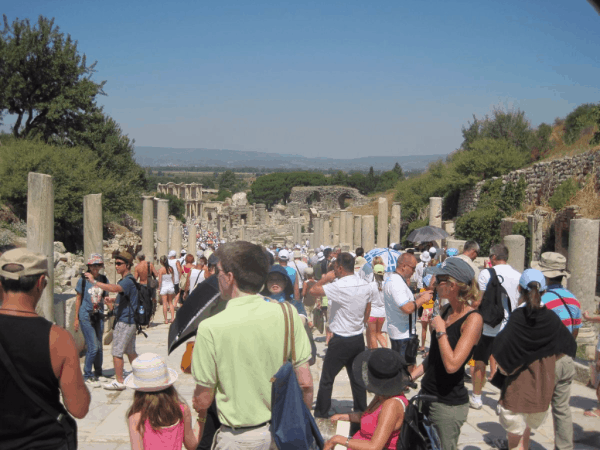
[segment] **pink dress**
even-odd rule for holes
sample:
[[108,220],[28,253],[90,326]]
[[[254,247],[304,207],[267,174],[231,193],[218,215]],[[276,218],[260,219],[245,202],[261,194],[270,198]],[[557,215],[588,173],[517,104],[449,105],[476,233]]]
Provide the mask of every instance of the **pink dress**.
[[[182,448],[184,437],[184,419],[169,427],[163,428],[157,431],[153,430],[148,420],[146,420],[145,425],[143,439],[143,444],[144,450],[181,450]],[[183,414],[184,412],[184,406],[180,405]]]
[[[357,439],[369,441],[371,440],[377,426],[378,418],[383,404],[371,413],[364,413],[361,417],[361,425],[360,430],[351,439]],[[392,450],[395,450],[400,432],[400,430],[396,431],[393,431],[391,437],[385,445],[384,448]],[[408,401],[404,395],[393,397],[402,403],[405,410],[408,403]]]

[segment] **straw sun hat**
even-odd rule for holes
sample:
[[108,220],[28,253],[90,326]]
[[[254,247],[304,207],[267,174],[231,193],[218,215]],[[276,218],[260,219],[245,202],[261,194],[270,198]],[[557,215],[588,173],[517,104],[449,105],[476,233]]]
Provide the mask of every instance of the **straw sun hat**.
[[129,388],[144,392],[155,392],[163,390],[173,385],[177,379],[178,375],[175,370],[168,368],[163,359],[158,355],[154,353],[145,353],[138,356],[132,363],[132,373],[125,379],[124,384]]

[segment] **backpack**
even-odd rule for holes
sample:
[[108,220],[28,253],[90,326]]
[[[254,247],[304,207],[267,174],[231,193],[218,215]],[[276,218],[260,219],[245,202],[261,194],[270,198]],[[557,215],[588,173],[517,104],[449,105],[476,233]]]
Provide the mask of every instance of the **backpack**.
[[502,276],[498,277],[494,268],[489,268],[490,278],[485,291],[483,295],[481,303],[479,307],[479,311],[483,319],[484,323],[492,327],[497,326],[505,319],[503,301],[505,299],[508,306],[509,314],[512,310],[511,302],[506,290],[502,285],[503,280]]
[[409,401],[409,403],[405,410],[404,420],[397,443],[396,450],[442,450],[441,442],[437,430],[429,418],[424,413],[420,411],[420,405],[415,404],[425,401],[430,402],[437,401],[437,397],[419,393]]
[[[284,359],[283,364],[271,380],[272,384],[271,401],[271,433],[278,450],[312,450],[323,449],[324,441],[314,418],[304,403],[302,391],[298,383],[293,367],[296,358],[294,336],[293,311],[288,303],[280,303],[283,312],[285,324],[284,353]],[[291,337],[291,363],[288,359],[288,341]]]
[[[138,306],[135,311],[133,311],[134,322],[137,330],[137,334],[142,334],[147,338],[147,334],[142,329],[143,326],[149,326],[154,313],[154,303],[152,297],[152,289],[144,285],[140,285],[130,273],[127,277],[130,277],[136,287],[138,295]],[[113,323],[113,331],[125,307],[131,308],[130,300],[129,296],[122,292],[122,298],[119,304],[118,310],[115,314],[115,319]]]

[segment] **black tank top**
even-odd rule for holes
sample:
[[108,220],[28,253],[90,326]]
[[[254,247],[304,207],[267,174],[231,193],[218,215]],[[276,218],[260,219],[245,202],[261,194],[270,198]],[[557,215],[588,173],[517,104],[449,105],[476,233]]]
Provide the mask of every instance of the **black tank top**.
[[[440,402],[449,405],[461,405],[468,402],[468,391],[464,384],[465,364],[471,359],[474,349],[472,349],[458,371],[452,374],[447,373],[443,363],[437,339],[433,330],[431,336],[431,343],[428,360],[429,364],[421,383],[421,388],[424,393],[438,396]],[[450,346],[454,350],[461,336],[461,326],[470,314],[479,312],[471,311],[448,327],[446,331]],[[442,319],[446,317],[450,309],[448,306],[442,315]]]
[[[0,314],[0,342],[26,385],[35,393],[56,409],[65,412],[64,408],[60,402],[59,383],[55,375],[51,364],[49,336],[52,323],[41,317],[25,317]],[[0,361],[0,446],[3,450],[58,449],[65,440],[65,434],[63,429],[54,418],[43,411],[19,389],[4,365]]]

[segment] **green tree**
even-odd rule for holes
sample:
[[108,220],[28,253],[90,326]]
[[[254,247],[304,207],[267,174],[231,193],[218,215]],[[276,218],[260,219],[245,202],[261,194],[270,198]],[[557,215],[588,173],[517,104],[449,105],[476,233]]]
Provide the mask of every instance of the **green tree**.
[[156,197],[165,199],[169,200],[169,215],[175,216],[180,222],[185,222],[185,201],[171,194],[157,193]]
[[11,131],[16,138],[37,135],[47,142],[55,136],[66,138],[69,130],[76,129],[83,130],[84,124],[83,116],[94,109],[96,96],[103,93],[104,82],[96,83],[91,78],[95,70],[95,64],[87,65],[85,55],[81,56],[77,48],[77,42],[72,40],[70,35],[64,35],[54,24],[54,19],[48,19],[40,16],[36,24],[32,26],[29,20],[15,20],[11,25],[4,14],[4,27],[0,34],[0,112],[15,115],[16,119]]
[[327,179],[322,173],[306,172],[289,172],[287,173],[274,173],[258,177],[252,185],[248,198],[251,203],[265,203],[269,209],[271,207],[278,202],[288,203],[292,187],[299,186],[324,186],[329,184]]
[[235,173],[231,170],[227,170],[220,174],[217,180],[218,185],[220,190],[221,189],[233,190],[236,184],[237,180]]
[[392,170],[392,171],[396,173],[399,180],[404,179],[404,176],[402,168],[399,164],[399,163],[396,162]]
[[593,137],[590,142],[590,145],[596,145],[600,144],[600,106],[596,106],[592,114],[592,117],[594,121],[598,131],[595,132]]
[[220,188],[217,195],[216,201],[223,201],[227,198],[229,198],[233,196],[232,192],[226,189]]
[[599,105],[589,103],[580,105],[567,116],[564,123],[564,132],[563,139],[566,144],[573,144],[580,138],[582,130],[587,127],[594,125],[596,121],[596,110]]
[[375,191],[380,192],[386,191],[390,189],[393,189],[399,179],[396,171],[392,170],[382,173],[378,178],[377,187],[376,185]]

